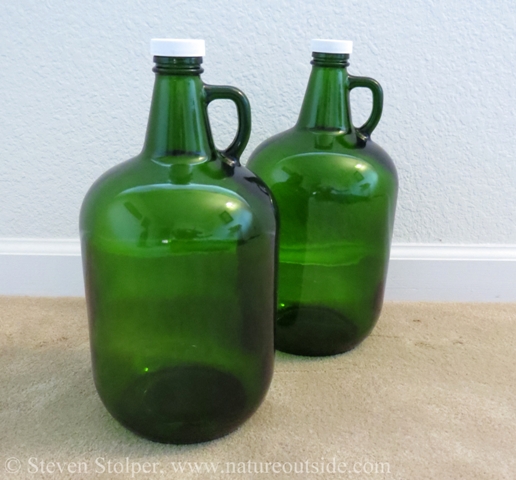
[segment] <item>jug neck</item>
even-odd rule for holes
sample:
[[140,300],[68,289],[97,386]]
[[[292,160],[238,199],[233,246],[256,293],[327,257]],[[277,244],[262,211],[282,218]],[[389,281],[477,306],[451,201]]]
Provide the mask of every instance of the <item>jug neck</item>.
[[349,54],[330,54],[314,52],[311,64],[313,65],[298,121],[296,127],[300,128],[317,129],[329,131],[342,131],[348,134],[353,129],[349,104],[348,74],[347,70]]
[[169,163],[177,162],[184,163],[200,163],[211,158],[214,149],[209,128],[204,99],[204,85],[200,77],[203,70],[201,66],[202,57],[153,57],[156,64],[153,70],[156,74],[152,100],[143,152],[144,155],[160,162]]

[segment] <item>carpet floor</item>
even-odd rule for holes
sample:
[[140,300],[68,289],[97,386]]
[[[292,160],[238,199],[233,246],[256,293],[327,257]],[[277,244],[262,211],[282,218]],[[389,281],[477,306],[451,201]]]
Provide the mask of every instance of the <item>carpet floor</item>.
[[114,479],[137,478],[217,479],[226,478],[351,478],[420,480],[425,479],[516,479],[516,304],[387,303],[372,335],[353,351],[336,357],[311,359],[277,353],[274,379],[268,396],[256,414],[236,432],[220,440],[193,446],[160,445],[140,438],[121,427],[105,410],[95,390],[91,371],[85,303],[83,299],[56,298],[0,297],[0,478],[99,478]]

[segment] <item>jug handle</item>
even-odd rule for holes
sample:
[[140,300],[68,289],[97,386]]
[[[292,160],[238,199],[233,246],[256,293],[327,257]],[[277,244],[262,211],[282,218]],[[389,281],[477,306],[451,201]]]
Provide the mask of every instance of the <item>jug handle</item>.
[[204,85],[206,96],[206,100],[207,106],[212,100],[223,99],[227,99],[233,101],[236,105],[238,117],[238,130],[231,144],[224,150],[220,153],[236,161],[239,164],[240,157],[246,147],[250,137],[251,129],[251,111],[249,102],[245,94],[240,90],[234,87],[228,86],[224,86]]
[[368,138],[379,123],[383,109],[383,90],[378,81],[368,77],[362,77],[349,75],[349,91],[357,87],[365,87],[372,91],[372,111],[370,116],[366,122],[360,127],[356,128],[357,131],[365,137]]

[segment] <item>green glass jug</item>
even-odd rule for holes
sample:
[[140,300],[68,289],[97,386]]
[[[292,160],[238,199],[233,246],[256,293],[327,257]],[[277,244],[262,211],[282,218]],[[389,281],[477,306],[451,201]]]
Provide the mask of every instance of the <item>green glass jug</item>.
[[[253,152],[247,164],[248,168],[261,177],[271,190],[279,211],[280,231],[278,302],[275,343],[277,349],[294,354],[314,356],[333,355],[349,350],[361,342],[372,330],[379,316],[383,299],[398,188],[397,174],[392,159],[369,138],[381,118],[383,99],[382,89],[376,80],[348,75],[347,67],[352,44],[346,41],[314,40],[312,44],[312,71],[297,124],[292,128],[265,141]],[[373,100],[372,114],[362,127],[357,128],[352,124],[349,99],[350,91],[358,86],[371,89]]]
[[[274,346],[276,219],[270,194],[263,182],[238,162],[248,141],[251,125],[249,103],[243,93],[233,87],[205,85],[200,78],[204,41],[157,39],[151,42],[156,77],[145,144],[139,155],[112,168],[95,182],[85,197],[80,214],[80,227],[94,379],[100,397],[109,411],[120,423],[141,436],[165,443],[193,443],[214,439],[235,430],[258,408],[268,390],[273,370]],[[214,99],[230,99],[236,104],[239,120],[238,132],[230,146],[222,152],[215,148],[209,125],[207,106]]]

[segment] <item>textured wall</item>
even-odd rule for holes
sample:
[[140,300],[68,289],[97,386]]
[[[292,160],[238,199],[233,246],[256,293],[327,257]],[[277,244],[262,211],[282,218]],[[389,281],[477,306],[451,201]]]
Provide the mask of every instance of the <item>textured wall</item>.
[[[384,117],[373,137],[392,155],[400,172],[401,188],[395,234],[396,242],[516,243],[516,82],[512,73],[516,66],[516,11],[513,0],[350,0],[293,1],[283,0],[137,0],[127,1],[83,0],[20,0],[0,2],[0,199],[0,237],[78,237],[77,218],[81,200],[92,181],[111,166],[139,152],[144,136],[153,80],[147,41],[156,36],[203,38],[207,41],[204,81],[216,84],[230,83],[244,90],[252,102],[254,127],[251,142],[243,158],[263,139],[294,124],[310,70],[309,40],[313,37],[342,38],[356,41],[350,73],[376,77],[384,87],[386,99]],[[236,123],[232,107],[224,103],[210,108],[218,145],[222,146],[232,138]],[[370,106],[367,94],[353,94],[355,124],[365,117]]]

